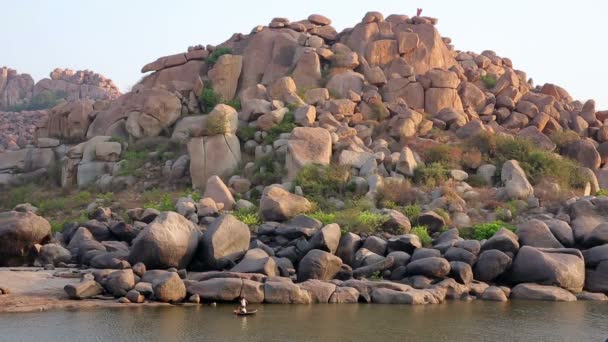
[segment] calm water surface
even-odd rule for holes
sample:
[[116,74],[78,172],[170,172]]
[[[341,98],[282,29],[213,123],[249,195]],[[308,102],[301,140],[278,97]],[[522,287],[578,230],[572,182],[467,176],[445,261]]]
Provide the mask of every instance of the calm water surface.
[[608,337],[608,303],[588,302],[559,303],[515,301],[499,303],[477,301],[473,302],[449,302],[445,304],[424,306],[347,304],[337,305],[270,305],[256,306],[259,310],[256,316],[236,317],[231,314],[233,306],[203,307],[174,307],[119,309],[100,309],[0,315],[0,341],[285,341],[599,341],[604,342]]

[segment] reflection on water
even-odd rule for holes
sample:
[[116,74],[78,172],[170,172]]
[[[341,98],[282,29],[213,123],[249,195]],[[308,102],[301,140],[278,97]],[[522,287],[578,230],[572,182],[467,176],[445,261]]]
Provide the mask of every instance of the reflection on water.
[[484,341],[604,341],[608,336],[608,304],[593,302],[556,303],[515,301],[500,303],[478,302],[451,302],[440,305],[416,306],[388,305],[268,305],[258,306],[258,315],[241,318],[232,314],[233,307],[229,305],[214,307],[175,307],[89,310],[0,315],[0,341],[258,341]]

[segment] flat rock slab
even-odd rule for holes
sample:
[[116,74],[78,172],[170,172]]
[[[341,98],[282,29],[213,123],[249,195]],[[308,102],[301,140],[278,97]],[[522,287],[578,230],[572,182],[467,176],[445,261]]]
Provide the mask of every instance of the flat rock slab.
[[59,271],[68,271],[73,269],[67,269],[43,270],[40,268],[30,268],[20,267],[18,268],[0,268],[0,287],[6,288],[10,290],[10,294],[6,295],[0,295],[0,313],[10,313],[43,311],[61,309],[73,309],[107,307],[113,307],[152,306],[171,305],[166,303],[151,302],[140,304],[123,304],[119,303],[114,300],[69,300],[62,287],[68,284],[78,283],[80,278],[72,278],[54,277],[53,274]]

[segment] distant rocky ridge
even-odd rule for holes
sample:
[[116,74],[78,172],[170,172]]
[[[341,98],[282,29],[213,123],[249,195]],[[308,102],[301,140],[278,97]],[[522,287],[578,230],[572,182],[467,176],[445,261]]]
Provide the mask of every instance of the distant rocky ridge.
[[0,110],[6,110],[21,105],[27,104],[33,97],[37,96],[46,91],[59,92],[69,101],[88,98],[97,100],[114,99],[121,95],[117,86],[109,79],[97,73],[87,70],[73,72],[73,70],[56,68],[50,74],[50,78],[45,78],[35,83],[32,77],[28,74],[19,74],[16,70],[5,67],[0,68]]

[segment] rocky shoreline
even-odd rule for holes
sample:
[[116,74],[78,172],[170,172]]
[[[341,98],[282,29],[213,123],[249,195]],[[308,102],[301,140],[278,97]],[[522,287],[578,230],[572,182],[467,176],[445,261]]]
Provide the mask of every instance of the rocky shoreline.
[[[49,241],[50,230],[44,219],[29,211],[0,214],[0,226],[22,235],[13,241],[3,240],[3,261],[43,264],[48,279],[69,279],[42,295],[51,298],[50,307],[70,307],[63,298],[80,300],[103,299],[113,303],[190,303],[235,302],[244,297],[251,303],[303,304],[326,303],[435,304],[450,300],[477,300],[506,301],[510,299],[544,300],[549,301],[607,300],[605,263],[608,255],[607,244],[582,251],[574,248],[563,248],[544,221],[532,219],[521,225],[515,234],[504,227],[486,241],[460,239],[458,229],[454,228],[441,233],[430,246],[422,247],[418,236],[412,234],[360,236],[353,233],[342,234],[337,224],[322,225],[319,221],[302,214],[281,223],[267,222],[259,226],[253,236],[249,227],[230,214],[223,214],[214,218],[203,233],[184,216],[174,212],[156,213],[150,209],[142,220],[150,222],[140,230],[113,217],[109,208],[99,208],[91,214],[91,221],[82,225],[69,225],[61,232],[54,235],[54,242],[29,246],[24,236],[37,237],[38,242]],[[21,272],[0,272],[1,297],[11,299],[11,293],[33,293],[19,288],[29,283],[5,284]],[[270,206],[267,214],[279,217],[286,214],[284,207]],[[77,261],[80,268],[52,270],[65,265]],[[403,217],[393,212],[393,220],[407,226]],[[284,238],[284,247],[272,248],[264,242],[273,245]],[[12,250],[29,251],[23,255],[9,255]],[[101,305],[86,301],[84,307]],[[594,217],[587,211],[585,219]],[[604,199],[593,199],[596,204]]]

